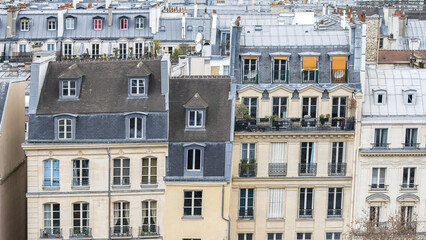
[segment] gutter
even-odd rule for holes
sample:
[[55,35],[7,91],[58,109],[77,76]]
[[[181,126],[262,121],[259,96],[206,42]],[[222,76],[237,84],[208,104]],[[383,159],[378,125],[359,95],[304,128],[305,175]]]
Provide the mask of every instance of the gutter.
[[108,239],[111,240],[111,159],[110,150],[108,146],[107,150],[108,160]]
[[[350,226],[352,229],[354,222],[354,214],[356,198],[355,196],[358,195],[355,193],[358,179],[357,175],[358,163],[359,160],[358,158],[358,154],[357,133],[355,132],[359,131],[360,138],[361,136],[361,125],[360,120],[358,121],[358,108],[362,107],[362,103],[358,102],[356,99],[356,96],[354,96],[355,101],[356,101],[356,105],[355,122],[356,122],[355,126],[354,143],[354,154],[353,158],[352,175],[352,188],[351,192],[352,196],[351,203],[350,222]],[[359,126],[357,126],[357,122],[359,122]]]
[[230,228],[231,222],[230,223],[230,218],[228,215],[228,218],[225,218],[224,215],[224,185],[222,185],[222,213],[221,215],[223,220],[227,221],[228,225],[228,236],[227,240],[230,240]]

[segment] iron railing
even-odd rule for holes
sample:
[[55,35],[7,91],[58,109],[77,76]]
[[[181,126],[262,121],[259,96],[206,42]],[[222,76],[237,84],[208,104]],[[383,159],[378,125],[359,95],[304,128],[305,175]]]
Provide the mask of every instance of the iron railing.
[[370,143],[371,149],[389,149],[390,143],[385,143],[378,142],[374,143]]
[[115,227],[111,227],[111,236],[114,237],[132,237],[132,227],[128,226],[113,226]]
[[373,184],[371,185],[370,186],[370,191],[387,191],[388,189],[388,185],[382,184]]
[[70,228],[70,238],[80,238],[78,239],[85,238],[92,238],[92,229],[88,227],[73,227],[75,228]]
[[247,162],[249,163],[240,163],[239,166],[239,177],[256,177],[257,169],[257,163],[253,163]]
[[346,174],[346,163],[329,163],[328,166],[328,175],[331,176],[345,176]]
[[411,183],[410,183],[406,183],[401,185],[401,190],[417,190],[417,186],[419,185]]
[[153,236],[158,236],[160,235],[159,226],[154,224],[143,224],[143,225],[139,227],[139,236],[150,236],[155,237]]
[[269,163],[269,168],[268,170],[269,176],[286,176],[287,172],[287,164],[285,163]]
[[402,143],[402,148],[405,149],[419,149],[420,147],[420,143]]
[[327,212],[327,217],[330,218],[338,218],[342,217],[342,209],[328,209]]
[[299,176],[316,176],[317,170],[317,163],[309,163],[305,164],[299,164]]
[[253,219],[253,215],[254,209],[253,207],[249,207],[245,208],[246,207],[240,207],[239,210],[239,218],[242,219]]
[[49,238],[53,239],[58,238],[62,238],[62,229],[60,228],[43,228],[45,229],[40,229],[40,238],[45,239],[49,239]]
[[299,209],[299,218],[312,218],[313,216],[313,209]]

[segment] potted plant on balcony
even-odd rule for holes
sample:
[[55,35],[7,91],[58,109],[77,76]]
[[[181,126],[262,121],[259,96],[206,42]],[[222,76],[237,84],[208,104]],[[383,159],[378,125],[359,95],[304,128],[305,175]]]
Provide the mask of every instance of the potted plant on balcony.
[[242,103],[240,103],[236,105],[236,125],[236,130],[242,130],[244,129],[244,125],[247,125],[247,121],[245,119],[245,115],[249,114],[248,113],[248,108]]
[[306,122],[311,121],[311,116],[309,115],[305,115],[301,122],[302,127],[306,127],[308,123]]
[[84,228],[83,231],[83,233],[85,237],[89,237],[89,229],[88,228]]
[[342,117],[334,117],[333,120],[337,122],[336,123],[337,125],[335,126],[340,126],[342,130],[344,129],[345,121],[346,120]]
[[318,117],[320,118],[321,125],[324,125],[326,121],[326,118],[324,114],[322,114]]

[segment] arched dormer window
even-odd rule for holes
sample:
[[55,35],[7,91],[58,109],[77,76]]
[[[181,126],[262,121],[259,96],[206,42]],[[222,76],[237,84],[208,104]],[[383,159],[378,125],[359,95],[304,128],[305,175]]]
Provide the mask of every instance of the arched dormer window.
[[129,21],[127,17],[120,17],[119,21],[120,23],[120,30],[126,30],[128,29],[128,25]]
[[193,177],[203,176],[204,158],[204,154],[206,145],[205,144],[197,143],[190,143],[184,145],[184,164],[185,168],[184,169],[184,176]]

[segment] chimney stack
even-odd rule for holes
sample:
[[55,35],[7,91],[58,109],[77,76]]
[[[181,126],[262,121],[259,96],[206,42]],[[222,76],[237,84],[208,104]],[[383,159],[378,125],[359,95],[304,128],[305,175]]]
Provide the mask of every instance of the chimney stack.
[[197,17],[198,16],[197,13],[198,15],[198,10],[197,1],[195,0],[194,7],[194,16],[192,17]]
[[13,6],[7,11],[7,38],[14,37],[16,34],[16,24],[18,12]]
[[113,18],[112,11],[112,4],[110,4],[108,8],[108,26],[112,26],[112,16]]

